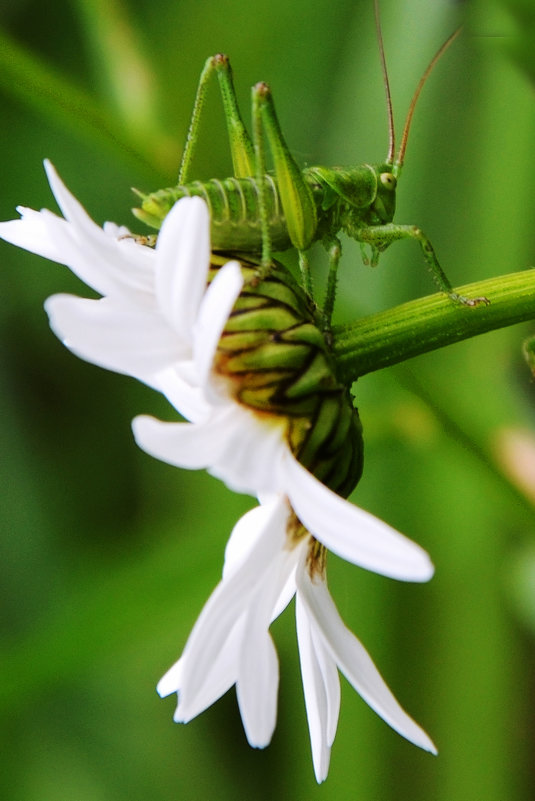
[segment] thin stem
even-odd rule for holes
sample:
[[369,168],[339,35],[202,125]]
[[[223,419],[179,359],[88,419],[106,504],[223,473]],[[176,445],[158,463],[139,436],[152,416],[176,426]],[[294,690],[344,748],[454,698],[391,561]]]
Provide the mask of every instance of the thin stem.
[[332,334],[333,342],[332,349],[338,365],[340,379],[349,383],[370,372],[399,363],[414,356],[496,329],[528,320],[535,320],[535,270],[527,270],[459,287],[459,293],[468,296],[482,295],[489,299],[490,304],[469,308],[453,303],[443,292],[406,303],[383,312],[367,316],[347,325],[333,327]]

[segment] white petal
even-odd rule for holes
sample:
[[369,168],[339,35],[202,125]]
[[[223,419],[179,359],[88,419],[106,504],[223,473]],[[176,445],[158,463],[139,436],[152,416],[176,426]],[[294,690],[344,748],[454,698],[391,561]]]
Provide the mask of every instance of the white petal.
[[407,739],[425,750],[436,753],[436,748],[426,733],[401,707],[382,678],[368,653],[360,642],[344,624],[323,581],[311,581],[304,571],[298,571],[297,576],[298,592],[307,608],[310,619],[315,621],[315,627],[324,644],[342,672],[360,695],[390,726]]
[[[267,525],[272,525],[271,520],[279,520],[276,524],[286,530],[289,509],[285,496],[272,496],[271,498],[243,515],[235,526],[226,546],[223,576],[226,577],[239,567],[250,551],[254,548],[263,528]],[[295,594],[295,566],[291,566],[286,580],[278,597],[273,606],[270,618],[270,623],[280,615],[290,602]],[[294,564],[297,565],[300,553],[300,547],[296,546],[292,551]],[[303,547],[307,547],[307,543],[303,541]]]
[[320,670],[324,685],[327,702],[327,714],[326,737],[327,745],[332,746],[335,738],[338,722],[341,698],[340,683],[337,666],[330,653],[325,647],[323,640],[318,634],[316,628],[312,627],[311,632],[311,636],[318,666]]
[[19,206],[18,210],[22,215],[22,219],[0,223],[0,237],[17,246],[48,259],[68,266],[81,280],[100,294],[131,295],[142,301],[146,295],[152,296],[154,252],[149,248],[138,245],[132,240],[120,240],[103,231],[84,214],[87,224],[85,229],[76,228],[75,224],[62,219],[46,209],[39,212]]
[[170,364],[187,356],[187,352],[182,349],[176,335],[155,310],[142,308],[129,304],[121,304],[110,298],[92,300],[66,295],[54,295],[46,301],[45,308],[49,316],[52,330],[74,354],[86,360],[105,368],[129,375],[152,385],[155,374],[164,369]]
[[183,417],[192,422],[199,422],[208,419],[212,410],[206,400],[204,392],[196,383],[197,379],[196,371],[192,362],[182,361],[165,368],[155,376],[153,385],[164,394],[171,404],[178,410]]
[[434,569],[427,553],[419,546],[376,517],[343,499],[320,482],[288,453],[283,463],[287,478],[287,493],[293,508],[300,520],[312,534],[330,550],[346,560],[383,575],[407,581],[428,581],[433,574]]
[[49,160],[45,158],[44,165],[49,183],[57,203],[64,215],[65,219],[81,227],[90,227],[95,225],[85,210],[79,202],[69,191],[60,178],[55,168]]
[[323,676],[316,657],[316,650],[312,640],[311,630],[308,618],[308,609],[304,607],[298,593],[296,600],[296,619],[299,653],[307,717],[311,742],[314,771],[318,783],[323,782],[327,776],[330,758],[330,744],[327,740],[328,718],[328,700]]
[[284,420],[265,424],[252,413],[230,400],[225,406],[213,408],[210,418],[197,424],[164,423],[148,416],[137,417],[133,422],[134,435],[139,446],[153,456],[176,466],[191,469],[207,468],[209,472],[222,480],[234,491],[254,494],[272,491],[280,481],[282,456],[287,448],[283,438]]
[[270,742],[276,725],[279,670],[277,654],[271,637],[267,631],[268,622],[258,620],[255,615],[249,616],[243,638],[241,658],[236,688],[241,717],[248,742],[252,747],[265,748]]
[[[279,525],[285,530],[287,516],[289,511],[286,505],[286,520],[280,500],[276,498],[271,503],[258,506],[244,514],[235,525],[227,543],[225,550],[223,577],[227,578],[241,566],[250,553],[256,546],[257,542],[266,526]],[[279,521],[274,524],[273,520]]]
[[296,551],[295,556],[295,563],[293,567],[290,571],[287,579],[281,590],[272,610],[271,621],[272,622],[284,611],[296,593],[296,587],[295,572],[299,554]]
[[182,669],[183,662],[181,657],[164,675],[157,684],[157,692],[162,698],[179,691],[181,683]]
[[243,286],[243,278],[238,262],[228,262],[216,275],[205,294],[200,308],[194,331],[194,358],[197,366],[200,382],[204,384],[208,374],[211,369],[216,349],[230,314]]
[[[213,653],[213,661],[208,666],[202,682],[197,688],[194,696],[190,691],[187,681],[183,681],[183,672],[184,656],[170,669],[169,674],[178,664],[180,682],[171,692],[177,691],[178,695],[178,703],[174,716],[174,722],[187,723],[208,708],[226,693],[236,682],[239,671],[238,660],[243,633],[244,619],[237,620],[235,625],[229,631],[226,639],[217,653]],[[168,679],[166,673],[159,682],[158,689],[163,681],[163,690],[170,686],[173,676]]]
[[149,454],[172,465],[188,469],[201,469],[209,467],[221,458],[227,444],[228,432],[223,429],[221,424],[224,420],[213,417],[203,423],[165,423],[146,415],[136,416],[132,422],[133,433],[137,444]]
[[221,452],[220,458],[208,468],[210,473],[225,482],[230,489],[255,495],[275,492],[280,485],[282,474],[282,460],[288,447],[285,440],[286,420],[274,417],[264,421],[254,413],[234,402],[230,402],[228,408],[220,415],[221,425],[226,428],[225,447]]
[[145,294],[153,298],[154,290],[154,276],[153,272],[155,252],[150,248],[139,245],[132,240],[114,238],[92,221],[81,205],[67,189],[50,163],[45,160],[45,166],[51,187],[58,203],[68,222],[45,210],[42,214],[50,237],[61,256],[61,262],[65,264],[87,284],[103,295],[114,295],[136,297],[141,303]]
[[25,207],[17,207],[22,219],[14,220],[0,223],[0,237],[9,243],[56,262],[63,263],[63,255],[58,249],[57,245],[50,236],[45,214]]
[[220,582],[205,605],[191,633],[183,653],[182,695],[180,705],[184,707],[184,715],[188,716],[189,708],[196,705],[198,695],[205,692],[206,680],[211,668],[230,633],[243,614],[253,609],[255,598],[262,589],[266,566],[274,563],[281,552],[285,541],[285,532],[278,516],[274,515],[261,533],[254,548],[243,562],[240,568],[233,572],[229,579]]
[[182,340],[191,344],[193,327],[197,316],[200,303],[205,291],[210,260],[209,223],[209,216],[206,204],[199,198],[186,197],[178,201],[173,207],[163,222],[156,246],[156,292],[159,305],[168,322],[174,329]]
[[103,224],[103,229],[106,234],[107,235],[115,239],[123,239],[128,240],[135,239],[135,237],[127,226],[123,225],[119,225],[110,221],[108,221]]
[[[296,556],[295,550],[286,546],[273,555],[270,561],[265,563],[255,598],[248,605],[245,624],[237,685],[237,692],[242,718],[249,743],[256,747],[264,747],[270,742],[276,722],[278,680],[279,676],[276,652],[268,631],[273,615],[273,607],[288,579],[288,575],[295,570]],[[278,527],[277,536],[283,535],[283,541],[286,540],[286,531],[281,526],[287,522],[288,510],[286,504],[279,503],[273,507],[271,520],[269,525]]]
[[[247,609],[237,690],[241,713],[248,740],[252,746],[263,747],[270,742],[276,723],[278,677],[278,662],[275,649],[268,631],[273,615],[273,607],[288,579],[289,574],[294,572],[298,553],[286,543],[286,547],[280,549],[264,566],[264,570],[254,602]],[[271,526],[277,526],[277,536],[282,535],[282,542],[286,541],[286,523],[288,516],[288,506],[280,502],[272,508]]]

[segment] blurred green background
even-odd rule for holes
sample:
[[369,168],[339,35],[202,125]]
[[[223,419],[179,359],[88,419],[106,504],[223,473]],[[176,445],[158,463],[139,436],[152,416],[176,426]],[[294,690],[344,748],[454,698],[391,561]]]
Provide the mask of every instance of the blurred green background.
[[[343,617],[367,646],[398,698],[433,737],[441,753],[436,759],[408,744],[377,718],[343,680],[341,718],[328,781],[318,788],[312,771],[291,608],[273,627],[281,663],[279,721],[271,747],[261,753],[246,746],[233,692],[186,727],[171,723],[175,698],[159,701],[153,686],[179,653],[204,601],[219,578],[224,545],[235,520],[253,501],[232,494],[207,475],[183,472],[154,461],[134,447],[128,422],[141,411],[172,419],[172,409],[145,387],[75,359],[51,334],[41,304],[54,291],[89,292],[65,269],[0,243],[2,501],[0,542],[2,589],[0,797],[13,801],[137,801],[271,799],[350,801],[526,801],[534,797],[535,475],[535,386],[521,356],[521,342],[535,331],[535,323],[489,334],[363,378],[356,389],[366,440],[366,471],[353,499],[424,545],[438,571],[430,585],[400,585],[330,558],[329,582]],[[0,219],[12,219],[16,204],[55,208],[40,162],[47,156],[94,218],[130,224],[131,185],[147,190],[173,184],[200,70],[207,56],[222,50],[232,57],[239,96],[248,117],[250,85],[263,78],[271,83],[286,136],[301,164],[382,161],[387,149],[386,119],[371,0],[218,0],[49,0],[19,0],[0,8],[1,168]],[[417,110],[400,190],[397,221],[418,223],[429,235],[453,285],[533,266],[534,111],[533,14],[530,1],[455,3],[448,0],[383,0],[382,17],[398,129],[427,60],[464,16],[466,31],[434,71]],[[358,246],[345,241],[337,310],[340,321],[433,291],[416,244],[395,244],[374,271],[361,265]],[[212,90],[196,162],[199,178],[229,175],[230,163],[219,97]]]

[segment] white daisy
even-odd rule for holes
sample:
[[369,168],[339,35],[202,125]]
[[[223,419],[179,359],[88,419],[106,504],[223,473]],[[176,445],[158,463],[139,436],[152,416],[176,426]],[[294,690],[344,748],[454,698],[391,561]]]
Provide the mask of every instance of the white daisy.
[[[222,265],[209,285],[210,256],[209,219],[205,203],[195,197],[179,200],[164,221],[154,250],[129,237],[126,229],[109,224],[100,229],[66,189],[50,164],[45,164],[50,183],[64,216],[21,208],[21,219],[0,224],[0,238],[67,266],[102,297],[96,300],[57,294],[45,303],[53,330],[74,353],[91,362],[134,377],[161,391],[189,422],[166,423],[144,416],[134,419],[135,439],[147,452],[174,465],[192,469],[205,468],[235,490],[271,500],[246,515],[237,525],[228,544],[223,579],[208,601],[188,641],[183,656],[158,684],[161,693],[179,692],[176,720],[189,721],[235,684],[248,741],[259,747],[268,744],[275,726],[278,665],[268,626],[295,593],[299,646],[315,771],[319,782],[325,778],[338,715],[339,700],[338,667],[369,704],[400,733],[423,748],[435,751],[430,739],[401,709],[377,672],[365,650],[341,621],[325,585],[324,548],[362,567],[404,581],[426,581],[434,571],[426,551],[384,523],[336,494],[304,467],[294,455],[296,431],[308,447],[314,441],[314,421],[305,417],[292,430],[283,412],[246,405],[215,365],[236,304],[243,298],[245,266],[234,260]],[[288,353],[294,331],[307,334],[298,350],[321,338],[313,373],[300,373],[292,388],[292,403],[310,395],[310,380],[329,390],[318,406],[324,431],[319,468],[343,464],[331,486],[339,487],[346,469],[354,485],[359,461],[358,424],[330,428],[345,389],[325,378],[324,342],[314,325],[305,321],[302,326],[284,328],[285,341],[276,336],[267,341],[268,362],[277,347]],[[346,461],[348,442],[356,442],[356,459]],[[349,402],[343,421],[357,415]],[[285,313],[293,314],[291,301]]]
[[234,490],[254,495],[283,493],[302,523],[323,545],[345,559],[382,574],[408,581],[427,581],[434,571],[426,551],[387,525],[332,492],[298,463],[287,442],[285,417],[259,414],[238,402],[211,370],[220,335],[243,284],[239,262],[231,261],[222,268],[207,289],[207,278],[210,265],[209,217],[203,200],[187,197],[177,202],[163,223],[155,250],[126,237],[126,229],[108,224],[100,229],[66,188],[49,162],[45,164],[50,184],[65,219],[50,212],[20,208],[21,219],[0,224],[0,238],[65,265],[103,297],[97,300],[64,295],[52,296],[46,303],[52,328],[66,346],[82,358],[112,370],[131,375],[162,391],[189,423],[166,423],[144,416],[134,419],[134,434],[139,445],[155,457],[187,469],[206,469]]
[[255,747],[264,747],[270,742],[276,722],[278,671],[276,652],[268,630],[271,622],[280,614],[295,594],[298,641],[305,699],[316,779],[321,783],[327,776],[331,748],[336,732],[340,701],[339,669],[373,709],[399,733],[421,748],[436,753],[436,749],[428,736],[402,709],[381,677],[363,646],[344,624],[328,591],[325,578],[324,555],[310,535],[298,527],[286,501],[279,497],[247,513],[236,525],[226,549],[223,577],[205,605],[190,635],[180,659],[159,681],[158,690],[162,697],[177,692],[178,702],[174,718],[178,722],[187,722],[206,709],[235,684],[240,711],[248,742]]

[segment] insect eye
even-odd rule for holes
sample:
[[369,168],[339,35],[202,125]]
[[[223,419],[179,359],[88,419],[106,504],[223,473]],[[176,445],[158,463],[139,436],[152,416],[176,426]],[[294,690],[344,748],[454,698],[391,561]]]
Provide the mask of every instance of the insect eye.
[[393,190],[396,188],[397,181],[395,176],[391,173],[385,172],[380,174],[380,180],[383,186],[388,189]]

